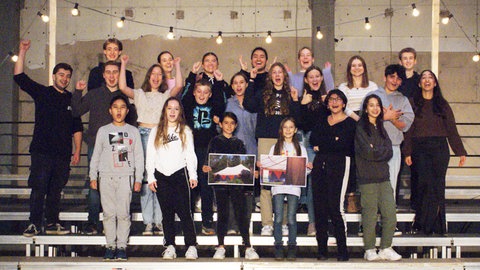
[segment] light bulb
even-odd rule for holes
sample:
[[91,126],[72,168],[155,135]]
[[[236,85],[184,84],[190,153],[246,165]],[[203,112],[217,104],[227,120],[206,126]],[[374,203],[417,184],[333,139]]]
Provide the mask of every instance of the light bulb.
[[371,25],[369,21],[369,18],[367,17],[365,17],[365,28],[366,30],[370,30],[371,29]]
[[124,27],[125,17],[121,17],[121,19],[116,23],[118,24],[116,24],[118,28],[122,28]]
[[316,37],[319,41],[320,40],[323,38],[323,35],[321,31],[320,32],[320,28],[318,25],[317,30]]
[[272,42],[271,31],[268,31],[267,34],[267,36],[265,40],[266,43],[269,44]]
[[447,24],[449,23],[450,18],[448,17],[443,17],[441,20],[442,24],[446,25]]
[[175,36],[174,35],[173,31],[173,27],[170,27],[170,29],[167,35],[167,39],[172,40],[173,40]]
[[79,15],[78,4],[79,3],[75,3],[74,7],[71,11],[71,13],[73,16],[77,16]]
[[480,60],[480,54],[478,53],[476,54],[472,57],[473,62],[474,61],[475,62],[479,62]]
[[48,16],[41,13],[42,12],[37,12],[37,15],[41,17],[42,21],[46,23],[49,22],[49,18]]
[[11,57],[11,61],[16,62],[18,61],[18,55],[12,55]]
[[412,6],[412,14],[414,17],[418,17],[420,14],[419,10],[417,9],[415,3],[413,3]]
[[222,32],[220,31],[219,30],[218,35],[216,39],[216,43],[220,45],[221,44],[223,43]]

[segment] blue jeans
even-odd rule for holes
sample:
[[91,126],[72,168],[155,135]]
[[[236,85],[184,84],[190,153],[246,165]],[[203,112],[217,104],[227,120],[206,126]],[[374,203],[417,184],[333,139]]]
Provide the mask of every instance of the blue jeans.
[[285,194],[277,194],[273,196],[274,216],[274,235],[275,245],[283,245],[282,236],[282,227],[284,208],[284,201],[287,197],[287,202],[288,208],[287,212],[288,236],[288,245],[296,245],[297,229],[296,213],[298,204],[299,197],[295,195]]
[[[146,182],[146,179],[144,179],[141,191],[140,198],[142,214],[144,224],[149,224],[154,223],[160,225],[162,222],[162,214],[158,200],[156,194],[152,191],[151,191]],[[144,151],[144,155],[146,158],[146,150],[149,136],[151,128],[142,127],[138,127],[141,138],[142,144]]]
[[[86,184],[87,184],[89,189],[87,198],[88,210],[88,223],[97,226],[99,223],[99,214],[101,210],[100,196],[99,189],[95,190],[90,188],[90,179],[88,179]],[[87,154],[88,164],[88,165],[90,169],[90,164],[91,158],[93,154],[94,146],[88,146]]]
[[[313,201],[312,182],[310,173],[307,177],[307,186],[304,188],[302,188],[302,192],[299,203],[302,204],[306,204],[308,212],[308,219],[309,223],[313,223],[315,219],[314,212],[315,214]],[[311,144],[310,146],[310,139],[311,131],[307,132],[299,131],[302,135],[302,139],[301,144],[302,142],[307,151],[308,161],[306,162],[313,162],[315,157],[315,153]]]

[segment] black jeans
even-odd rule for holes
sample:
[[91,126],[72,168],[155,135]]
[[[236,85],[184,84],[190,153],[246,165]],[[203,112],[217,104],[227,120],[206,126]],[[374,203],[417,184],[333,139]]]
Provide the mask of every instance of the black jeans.
[[203,226],[209,228],[213,228],[213,209],[214,195],[213,188],[208,185],[208,174],[203,172],[202,168],[204,164],[207,153],[207,148],[195,147],[195,151],[197,158],[198,163],[197,167],[198,185],[195,189],[192,190],[191,208],[193,213],[194,211],[196,198],[200,195],[201,201],[201,206],[202,214],[201,212]]
[[28,181],[28,185],[31,189],[30,200],[30,222],[34,224],[39,228],[41,227],[43,214],[44,204],[46,201],[45,210],[45,217],[48,224],[54,224],[59,222],[59,216],[61,192],[68,180],[70,171],[70,157],[66,156],[62,157],[37,153],[31,153],[31,160],[30,175]]

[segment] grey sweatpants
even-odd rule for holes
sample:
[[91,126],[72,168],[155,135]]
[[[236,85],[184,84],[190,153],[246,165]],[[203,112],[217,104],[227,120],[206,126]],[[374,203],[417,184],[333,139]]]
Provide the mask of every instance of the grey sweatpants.
[[126,248],[131,225],[130,214],[130,205],[132,196],[133,178],[132,176],[104,176],[100,178],[99,185],[101,202],[103,210],[103,223],[106,239],[107,248]]

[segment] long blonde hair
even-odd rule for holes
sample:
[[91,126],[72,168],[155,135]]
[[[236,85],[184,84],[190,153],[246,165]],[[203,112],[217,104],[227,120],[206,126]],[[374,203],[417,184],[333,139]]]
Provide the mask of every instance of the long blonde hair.
[[171,101],[177,101],[180,107],[180,111],[177,120],[177,125],[175,130],[178,132],[182,143],[182,148],[185,148],[186,142],[186,138],[185,129],[188,128],[186,122],[184,111],[182,104],[177,97],[169,97],[164,104],[161,115],[160,120],[158,125],[154,143],[155,148],[159,148],[166,145],[169,141],[168,140],[168,126],[167,111],[168,103]]

